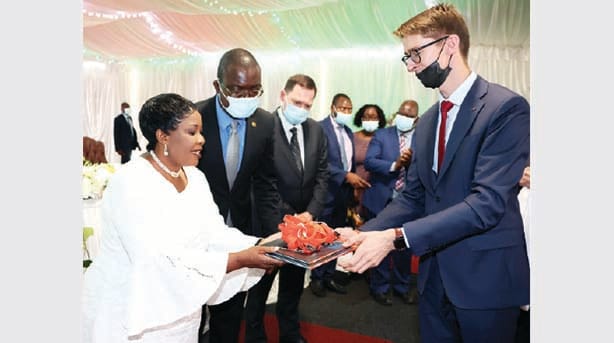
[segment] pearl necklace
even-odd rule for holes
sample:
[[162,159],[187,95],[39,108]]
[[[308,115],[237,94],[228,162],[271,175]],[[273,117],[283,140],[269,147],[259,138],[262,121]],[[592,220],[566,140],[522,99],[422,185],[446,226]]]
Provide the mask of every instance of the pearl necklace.
[[158,166],[172,177],[174,178],[178,178],[180,175],[181,168],[179,171],[175,172],[174,172],[169,169],[160,161],[152,149],[150,152],[150,154]]

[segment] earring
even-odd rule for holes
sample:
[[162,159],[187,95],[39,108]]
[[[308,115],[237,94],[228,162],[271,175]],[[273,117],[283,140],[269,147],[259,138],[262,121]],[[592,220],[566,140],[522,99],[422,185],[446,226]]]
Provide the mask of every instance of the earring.
[[164,144],[164,150],[163,152],[164,156],[168,156],[169,155],[168,151],[167,144]]

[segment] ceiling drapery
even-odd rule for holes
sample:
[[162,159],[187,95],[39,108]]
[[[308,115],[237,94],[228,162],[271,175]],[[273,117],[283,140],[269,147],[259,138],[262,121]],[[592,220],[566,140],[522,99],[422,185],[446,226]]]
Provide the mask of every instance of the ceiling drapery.
[[[403,22],[425,9],[433,1],[392,0],[100,0],[83,0],[83,34],[84,60],[82,76],[83,126],[84,135],[104,141],[109,161],[120,161],[113,148],[113,117],[118,114],[121,102],[128,101],[136,114],[143,102],[152,96],[165,92],[179,93],[194,101],[205,99],[216,93],[211,84],[216,78],[216,67],[221,55],[231,48],[242,47],[251,51],[261,65],[264,94],[261,101],[261,108],[272,110],[280,104],[279,93],[289,75],[304,73],[314,78],[318,91],[310,116],[317,120],[329,114],[331,97],[339,91],[351,96],[355,111],[367,103],[377,104],[390,116],[404,99],[413,99],[419,102],[419,114],[428,109],[437,99],[436,91],[424,88],[414,75],[408,74],[400,59],[403,52],[401,42],[391,33]],[[503,84],[530,100],[529,21],[529,0],[450,0],[466,18],[471,36],[469,64],[473,70],[490,81]],[[141,147],[147,144],[140,136]]]
[[[319,49],[389,46],[399,44],[391,32],[403,22],[427,7],[423,1],[395,0],[242,0],[84,0],[83,13],[83,27],[84,47],[104,58],[117,60],[159,57],[181,57],[187,53],[202,54],[238,47],[246,47],[251,50],[284,51],[291,49],[321,50]],[[454,2],[467,18],[472,36],[472,46],[527,46],[529,42],[529,1],[465,0]]]

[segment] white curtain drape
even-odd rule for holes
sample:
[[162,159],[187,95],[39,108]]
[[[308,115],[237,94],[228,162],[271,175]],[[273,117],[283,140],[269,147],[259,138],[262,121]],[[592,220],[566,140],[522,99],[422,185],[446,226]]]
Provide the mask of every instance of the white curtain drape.
[[[113,133],[113,119],[120,111],[120,105],[123,101],[130,103],[135,119],[145,99],[164,92],[178,93],[196,102],[214,95],[212,83],[216,78],[217,65],[222,54],[230,48],[243,47],[252,52],[261,65],[264,90],[261,107],[272,111],[279,103],[279,94],[288,77],[299,72],[314,77],[318,91],[311,114],[313,119],[321,119],[330,112],[330,103],[334,93],[343,92],[351,97],[355,111],[365,103],[379,104],[388,116],[395,112],[404,99],[415,99],[419,104],[421,114],[437,100],[436,90],[424,88],[414,75],[408,73],[400,60],[404,50],[400,42],[391,32],[411,16],[425,9],[428,2],[399,0],[384,1],[366,0],[313,0],[305,2],[274,0],[225,1],[223,10],[204,2],[187,0],[177,1],[158,0],[151,3],[135,0],[86,0],[84,4],[84,59],[82,77],[83,134],[104,142],[109,162],[119,162],[119,156],[114,152]],[[458,0],[453,2],[466,17],[471,35],[469,62],[471,68],[489,81],[503,84],[530,100],[529,0],[509,2],[502,0]],[[143,27],[144,18],[108,19],[95,17],[85,11],[109,11],[119,7],[126,11],[160,11],[148,15],[156,24],[172,32],[176,43],[191,50],[201,52],[196,56],[186,56],[151,35],[150,28]],[[263,10],[269,8],[262,14],[247,15],[243,10]],[[135,121],[142,148],[146,144]],[[229,8],[236,10],[238,14],[228,14]]]

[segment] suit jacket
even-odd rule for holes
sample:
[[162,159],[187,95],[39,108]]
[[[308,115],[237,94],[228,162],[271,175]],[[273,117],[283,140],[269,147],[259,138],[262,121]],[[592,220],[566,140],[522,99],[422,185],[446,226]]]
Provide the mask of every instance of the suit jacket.
[[120,114],[115,117],[114,122],[114,136],[115,152],[123,151],[121,152],[131,151],[138,147],[140,149],[135,128],[128,121],[123,114]]
[[414,255],[421,256],[418,290],[423,292],[433,258],[437,259],[444,288],[452,303],[461,308],[478,309],[512,307],[529,304],[529,269],[521,216],[517,196],[519,189],[518,183],[529,158],[529,105],[525,99],[506,88],[489,82],[478,76],[461,105],[446,146],[446,152],[439,174],[432,171],[438,111],[437,103],[423,114],[414,133],[412,144],[415,148],[407,176],[405,189],[374,219],[364,224],[360,229],[381,229],[401,226]]
[[[330,216],[333,211],[339,211],[347,209],[353,195],[353,187],[345,181],[347,171],[343,169],[343,165],[341,159],[341,152],[340,148],[333,125],[330,121],[330,116],[327,116],[319,122],[322,127],[327,138],[327,142],[328,148],[327,152],[328,168],[330,174],[329,178],[328,191],[326,199],[326,204],[324,209],[322,215]],[[354,155],[355,156],[353,140],[353,133],[349,127],[345,126],[344,129],[349,136],[352,147],[351,172],[355,172],[356,168]]]
[[370,172],[370,177],[369,181],[372,187],[366,189],[363,196],[363,205],[370,211],[375,214],[379,213],[386,205],[392,196],[394,187],[400,171],[389,171],[392,164],[400,156],[399,139],[396,126],[389,127],[376,130],[367,150],[365,161],[365,169]]
[[321,126],[314,120],[309,118],[301,124],[304,138],[304,158],[303,173],[298,169],[294,161],[291,148],[277,111],[273,111],[276,115],[274,135],[275,149],[274,163],[278,180],[277,184],[281,199],[280,211],[282,215],[300,213],[304,211],[311,213],[314,219],[318,217],[324,208],[327,192],[327,187],[329,175],[327,153],[327,139]]
[[198,167],[206,176],[215,202],[219,208],[219,212],[225,219],[230,209],[233,226],[237,228],[246,234],[262,236],[262,232],[255,230],[251,220],[252,208],[250,193],[253,189],[253,199],[263,227],[269,231],[277,227],[279,215],[279,195],[277,191],[273,155],[273,141],[274,117],[271,113],[259,108],[246,121],[246,129],[244,149],[240,167],[231,190],[226,177],[226,171],[219,131],[216,110],[216,96],[201,101],[196,104],[202,118],[203,126],[202,133],[206,140]]

